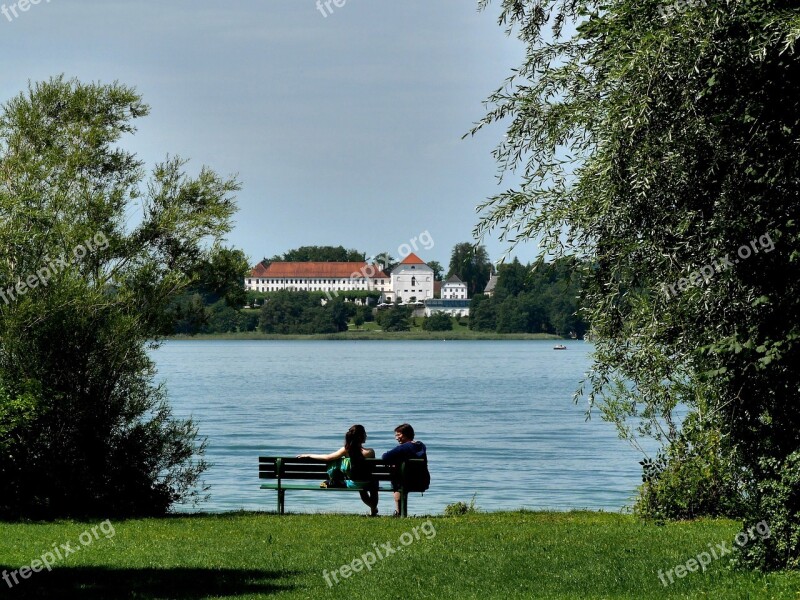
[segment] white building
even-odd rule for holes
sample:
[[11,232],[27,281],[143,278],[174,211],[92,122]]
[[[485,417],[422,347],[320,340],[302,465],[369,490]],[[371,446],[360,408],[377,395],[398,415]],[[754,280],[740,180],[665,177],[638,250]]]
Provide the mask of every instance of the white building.
[[494,294],[498,278],[496,274],[491,274],[483,293],[488,296],[493,296]]
[[440,312],[456,317],[468,317],[470,301],[466,299],[460,299],[456,300],[450,299],[433,299],[425,302],[424,314],[428,317],[435,313]]
[[453,275],[445,281],[441,289],[441,298],[444,300],[463,300],[468,299],[467,285],[458,278],[460,277]]
[[434,298],[434,282],[433,269],[430,267],[415,254],[411,253],[391,271],[391,288],[385,292],[387,302],[409,303],[429,300]]
[[391,289],[391,278],[376,265],[363,262],[273,262],[266,266],[262,262],[255,266],[245,281],[245,289],[260,292],[271,292],[283,290],[300,291],[314,291],[327,292],[336,295],[340,292],[359,290],[375,291],[385,294]]

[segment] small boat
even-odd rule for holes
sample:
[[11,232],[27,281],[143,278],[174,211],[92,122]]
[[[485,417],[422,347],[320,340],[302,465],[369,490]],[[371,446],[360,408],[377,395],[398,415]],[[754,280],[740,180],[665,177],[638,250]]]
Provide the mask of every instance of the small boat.
[[565,345],[561,344],[556,344],[553,349],[556,350],[566,350],[567,348]]

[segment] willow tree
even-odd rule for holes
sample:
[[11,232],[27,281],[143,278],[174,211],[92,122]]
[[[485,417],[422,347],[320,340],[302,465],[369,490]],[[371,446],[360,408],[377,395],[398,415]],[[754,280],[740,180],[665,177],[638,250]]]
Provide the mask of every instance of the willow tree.
[[202,445],[193,422],[172,417],[164,389],[153,382],[154,366],[148,352],[162,329],[167,306],[194,280],[230,226],[238,184],[203,168],[195,177],[185,174],[183,161],[170,157],[147,176],[141,161],[121,147],[124,135],[135,131],[134,120],[149,113],[139,94],[127,86],[91,84],[59,78],[33,85],[0,108],[0,430],[0,512],[7,515],[114,515],[164,512],[175,502],[198,494],[198,479],[204,468]]
[[675,516],[746,511],[748,519],[769,521],[773,535],[749,553],[761,566],[797,566],[800,559],[800,389],[799,354],[800,276],[798,236],[800,157],[800,68],[796,45],[800,32],[800,13],[795,2],[775,0],[688,0],[671,3],[657,0],[500,0],[500,23],[527,45],[525,60],[489,99],[489,112],[474,130],[498,121],[507,125],[506,139],[495,151],[503,173],[516,170],[520,183],[484,203],[477,236],[499,227],[506,241],[539,238],[545,253],[581,255],[587,263],[585,300],[597,343],[593,369],[587,380],[586,398],[631,441],[647,435],[661,441],[663,452],[647,461],[640,503],[646,512]]

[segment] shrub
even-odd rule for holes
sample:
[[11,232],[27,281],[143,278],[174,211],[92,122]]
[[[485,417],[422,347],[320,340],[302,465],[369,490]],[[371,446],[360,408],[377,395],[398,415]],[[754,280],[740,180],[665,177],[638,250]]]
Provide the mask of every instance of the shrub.
[[655,459],[646,459],[640,462],[643,468],[643,483],[633,511],[647,518],[664,519],[690,519],[702,516],[723,516],[732,517],[743,516],[745,509],[745,479],[742,472],[736,468],[732,452],[721,443],[719,432],[715,429],[700,432],[687,421],[683,434],[664,451],[660,452]]
[[409,331],[411,327],[410,319],[412,310],[407,307],[403,306],[396,306],[379,312],[376,319],[377,323],[383,330],[388,332],[401,331]]
[[434,312],[431,316],[424,319],[422,323],[422,329],[428,331],[448,331],[453,329],[452,319],[448,314],[441,312]]
[[764,570],[783,569],[800,569],[800,449],[791,454],[782,462],[772,459],[763,460],[761,466],[766,476],[759,483],[756,499],[751,508],[745,527],[764,520],[770,528],[770,536],[747,545],[742,550],[742,558],[745,563]]
[[474,494],[469,503],[467,503],[460,501],[446,506],[444,512],[444,516],[448,517],[461,516],[473,513],[477,513],[478,509],[475,504],[476,493]]

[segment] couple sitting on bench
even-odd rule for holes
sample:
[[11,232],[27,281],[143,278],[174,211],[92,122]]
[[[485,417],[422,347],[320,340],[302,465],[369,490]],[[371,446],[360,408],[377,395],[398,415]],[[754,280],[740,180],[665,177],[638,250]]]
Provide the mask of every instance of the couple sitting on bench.
[[[362,500],[370,509],[370,516],[378,516],[378,482],[372,476],[369,465],[365,459],[375,457],[375,450],[363,446],[367,438],[367,434],[363,425],[353,425],[345,434],[344,447],[328,455],[310,454],[301,454],[296,458],[307,458],[329,462],[337,460],[344,477],[344,486],[353,489],[358,489]],[[425,444],[414,440],[414,431],[411,425],[405,423],[395,428],[395,436],[398,446],[382,455],[382,460],[387,463],[398,465],[409,459],[419,458],[427,461]],[[400,516],[400,492],[401,482],[395,477],[392,481],[392,488],[394,492],[395,506],[394,516]],[[420,475],[419,486],[423,492],[428,487],[430,478],[426,467]]]

